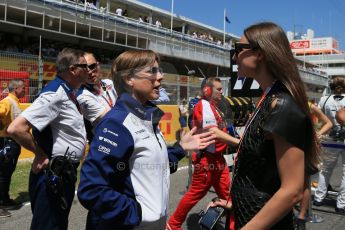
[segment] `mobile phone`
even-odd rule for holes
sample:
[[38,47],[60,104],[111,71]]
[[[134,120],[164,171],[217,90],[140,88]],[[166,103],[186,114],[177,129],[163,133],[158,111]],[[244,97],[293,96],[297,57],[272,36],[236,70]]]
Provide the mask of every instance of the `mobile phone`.
[[217,206],[219,207],[209,207],[199,220],[199,225],[200,225],[205,229],[206,229],[210,230],[214,228],[219,219],[222,215],[224,211],[224,208]]

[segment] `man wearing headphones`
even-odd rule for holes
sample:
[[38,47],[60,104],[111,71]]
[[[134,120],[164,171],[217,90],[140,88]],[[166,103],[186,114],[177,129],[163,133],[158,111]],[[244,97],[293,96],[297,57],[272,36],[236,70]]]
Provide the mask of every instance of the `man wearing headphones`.
[[328,137],[324,139],[323,145],[325,154],[325,158],[323,159],[323,163],[319,175],[318,186],[315,192],[315,198],[313,204],[317,206],[320,206],[324,204],[324,199],[327,194],[327,187],[329,183],[330,177],[340,155],[342,158],[343,172],[341,185],[340,186],[340,190],[337,197],[337,201],[335,209],[335,212],[339,214],[345,215],[345,147],[344,143],[345,139],[345,132],[343,132],[343,128],[338,122],[336,118],[336,112],[345,107],[345,77],[335,77],[330,85],[333,95],[325,96],[320,99],[319,106],[332,122],[333,123],[333,127]]
[[218,107],[222,97],[222,87],[221,80],[215,77],[211,77],[204,80],[201,85],[203,98],[195,105],[193,112],[193,126],[198,126],[198,132],[202,132],[207,129],[213,130],[217,137],[216,142],[198,153],[194,152],[192,156],[194,167],[191,186],[179,203],[175,211],[170,218],[167,225],[167,229],[175,230],[180,229],[189,211],[193,208],[196,203],[206,195],[209,189],[213,186],[219,198],[227,199],[229,194],[230,180],[229,171],[225,160],[223,156],[227,148],[227,144],[236,145],[239,143],[239,139],[233,137],[227,134],[227,125],[222,113]]

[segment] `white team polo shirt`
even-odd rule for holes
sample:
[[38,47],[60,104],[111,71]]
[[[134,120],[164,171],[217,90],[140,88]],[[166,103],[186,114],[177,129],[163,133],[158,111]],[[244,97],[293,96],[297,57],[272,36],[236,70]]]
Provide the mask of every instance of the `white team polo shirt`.
[[41,131],[50,124],[52,135],[53,144],[52,151],[52,157],[60,155],[64,155],[68,147],[68,152],[75,156],[77,160],[80,160],[84,154],[86,142],[86,132],[82,114],[78,110],[77,106],[69,97],[66,91],[71,91],[61,78],[53,81],[52,86],[48,85],[40,95],[21,115],[23,117],[34,127]]

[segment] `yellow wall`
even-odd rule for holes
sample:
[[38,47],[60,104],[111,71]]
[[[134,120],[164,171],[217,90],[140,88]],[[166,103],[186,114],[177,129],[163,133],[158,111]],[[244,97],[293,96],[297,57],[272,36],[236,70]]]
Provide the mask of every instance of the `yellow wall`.
[[159,126],[165,139],[168,144],[172,144],[176,141],[177,133],[181,128],[179,120],[180,116],[179,109],[177,105],[159,105],[158,107],[165,112],[165,113],[161,120],[160,121]]

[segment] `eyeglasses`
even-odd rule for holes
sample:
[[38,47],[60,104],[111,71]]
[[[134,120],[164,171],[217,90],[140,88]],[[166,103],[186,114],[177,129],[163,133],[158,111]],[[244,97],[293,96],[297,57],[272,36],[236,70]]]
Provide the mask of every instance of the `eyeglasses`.
[[99,64],[100,63],[96,62],[87,66],[89,70],[93,70],[97,68]]
[[238,55],[241,51],[242,53],[243,49],[248,49],[255,50],[259,48],[257,47],[256,47],[248,43],[244,43],[236,42],[235,45],[235,53]]
[[151,67],[150,69],[146,71],[147,73],[156,74],[158,73],[163,74],[163,69],[159,67]]
[[86,64],[75,64],[72,66],[79,67],[85,69],[89,68],[88,67],[88,65]]

